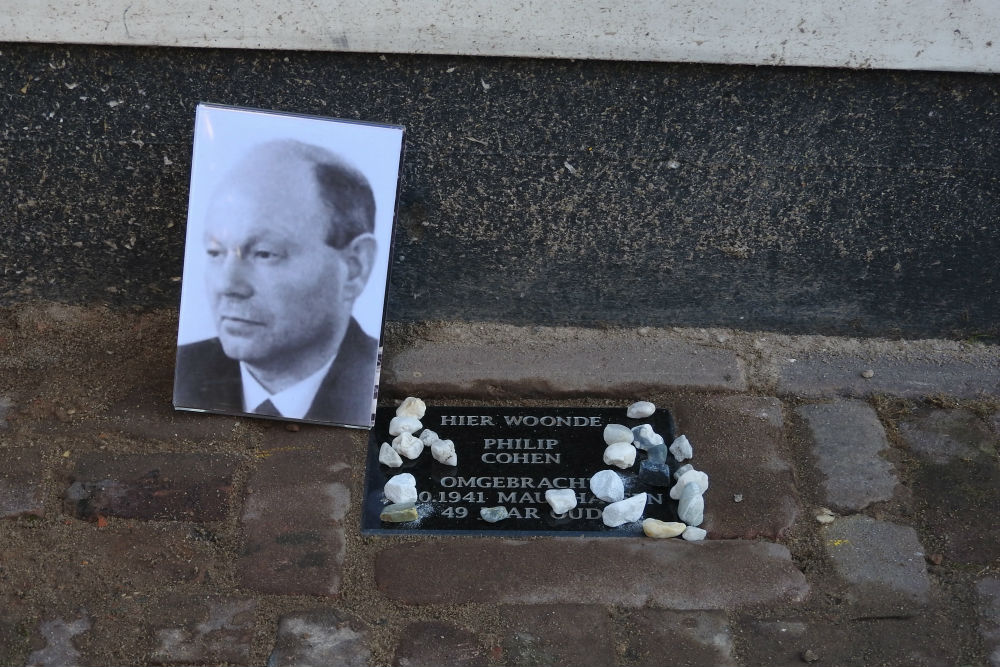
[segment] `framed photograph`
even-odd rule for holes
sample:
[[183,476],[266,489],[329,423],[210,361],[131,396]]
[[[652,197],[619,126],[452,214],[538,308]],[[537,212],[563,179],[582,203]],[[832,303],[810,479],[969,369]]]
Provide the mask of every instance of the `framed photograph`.
[[382,331],[404,135],[403,127],[205,104],[199,104],[196,116],[174,386],[174,406],[179,409],[368,428],[373,424],[382,353]]

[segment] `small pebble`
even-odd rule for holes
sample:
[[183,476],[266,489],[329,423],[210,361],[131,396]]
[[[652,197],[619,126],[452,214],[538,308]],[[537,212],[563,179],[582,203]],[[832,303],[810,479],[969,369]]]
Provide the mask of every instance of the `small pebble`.
[[704,493],[709,487],[709,479],[706,473],[693,469],[686,472],[678,478],[676,483],[670,491],[670,497],[676,500],[680,498],[686,485],[692,483],[697,483],[700,489],[700,493]]
[[656,408],[653,403],[646,401],[638,401],[629,406],[627,410],[627,417],[635,419],[641,419],[646,418],[654,414]]
[[689,471],[694,469],[692,464],[686,464],[679,467],[674,473],[674,478],[678,479],[684,474]]
[[685,541],[703,541],[707,535],[707,531],[698,527],[688,526],[684,531],[681,536]]
[[656,538],[671,538],[682,534],[686,528],[686,524],[679,522],[666,522],[652,518],[648,518],[642,521],[643,532],[646,536]]
[[651,447],[664,444],[664,440],[662,436],[656,433],[650,424],[643,424],[632,429],[634,440],[633,444],[639,449],[648,451]]
[[614,528],[627,523],[638,521],[641,517],[647,501],[647,493],[641,493],[627,499],[610,504],[605,507],[603,511],[602,518],[603,522],[606,526]]
[[802,652],[800,656],[803,662],[810,663],[817,662],[820,658],[815,652],[810,649],[806,649],[806,650]]
[[739,503],[743,501],[743,494],[734,494],[733,499],[734,503]]
[[698,526],[703,522],[704,502],[701,489],[697,482],[689,482],[684,488],[680,496],[678,504],[678,518],[683,522],[691,526]]
[[389,443],[383,442],[379,452],[379,462],[389,467],[394,468],[400,467],[403,463],[402,459],[393,447]]
[[550,489],[545,492],[545,501],[552,507],[552,511],[556,514],[563,514],[577,506],[577,499],[575,491],[571,489]]
[[861,372],[861,376],[866,379],[869,379],[873,377],[875,373],[872,369],[867,369]]
[[480,509],[480,515],[482,519],[490,523],[495,523],[508,518],[509,514],[508,510],[502,506],[498,506],[496,507],[485,507]]
[[833,522],[836,518],[832,511],[825,507],[820,509],[815,516],[816,521],[822,524],[828,524]]
[[396,416],[410,416],[419,420],[424,417],[426,409],[426,404],[420,399],[412,396],[404,399],[402,403],[396,410]]
[[384,495],[391,503],[414,503],[417,499],[416,481],[412,474],[408,473],[403,473],[390,478],[387,482],[384,488]]
[[617,443],[608,446],[605,450],[603,457],[604,464],[612,465],[621,469],[626,469],[632,466],[635,462],[637,450],[631,444],[623,443]]
[[617,502],[624,499],[624,485],[618,474],[610,470],[603,470],[592,476],[589,483],[591,491],[596,497],[606,502]]
[[433,458],[437,461],[445,465],[453,466],[457,466],[457,455],[454,443],[451,439],[443,440],[439,439],[432,442],[430,446]]
[[665,463],[668,455],[668,450],[666,444],[660,444],[646,449],[647,455],[647,460],[654,463]]
[[669,448],[670,453],[674,455],[675,459],[679,462],[689,459],[693,457],[693,452],[692,447],[685,435],[681,435],[675,439]]
[[381,521],[386,522],[399,523],[413,521],[418,519],[418,513],[415,507],[414,503],[400,503],[385,506],[381,511],[380,516]]
[[939,553],[935,553],[927,556],[927,561],[935,566],[939,566],[943,563],[944,559],[943,555]]
[[414,433],[420,430],[422,426],[421,422],[416,418],[411,416],[396,416],[391,419],[389,427],[389,434],[393,436],[397,436],[403,433]]
[[402,456],[412,460],[417,459],[424,449],[424,443],[418,438],[407,432],[403,432],[393,440],[392,445],[396,452]]
[[611,445],[619,443],[631,444],[634,440],[634,435],[631,429],[621,424],[608,424],[603,431],[603,436],[606,444]]
[[665,463],[656,463],[649,460],[641,461],[638,476],[639,480],[648,485],[660,487],[670,487],[673,481],[670,474],[669,466]]
[[428,446],[441,439],[435,431],[428,429],[423,429],[418,436],[423,443]]

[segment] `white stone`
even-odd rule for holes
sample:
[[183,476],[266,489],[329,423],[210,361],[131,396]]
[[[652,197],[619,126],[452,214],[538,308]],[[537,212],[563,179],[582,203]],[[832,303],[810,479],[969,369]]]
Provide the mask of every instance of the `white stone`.
[[438,439],[430,444],[432,456],[435,460],[443,464],[451,466],[457,466],[457,455],[454,444],[452,440],[444,440]]
[[396,416],[411,416],[419,420],[424,417],[426,409],[426,404],[420,399],[412,396],[406,398],[396,410]]
[[654,431],[651,425],[647,424],[643,424],[633,428],[634,444],[638,449],[647,450],[656,445],[664,444],[664,438]]
[[647,501],[647,493],[641,493],[627,499],[607,505],[604,509],[602,519],[605,525],[614,528],[626,523],[638,521],[641,517]]
[[418,458],[424,449],[424,443],[418,438],[406,432],[399,434],[393,441],[392,445],[395,451],[402,456],[412,460]]
[[577,501],[576,493],[571,489],[552,489],[545,492],[545,498],[547,503],[552,507],[552,511],[556,514],[562,514],[576,507]]
[[655,413],[656,408],[653,403],[646,401],[638,401],[629,406],[627,410],[627,417],[637,419],[642,419],[650,416]]
[[596,497],[606,502],[617,502],[624,499],[624,485],[618,474],[611,470],[603,470],[592,476],[589,483],[591,491]]
[[418,436],[423,443],[428,446],[441,439],[435,431],[428,429],[423,429]]
[[703,541],[708,533],[704,529],[693,526],[688,526],[681,535],[684,540],[691,541]]
[[703,494],[709,487],[709,479],[707,474],[701,471],[690,469],[678,478],[674,486],[671,488],[669,493],[671,498],[676,500],[680,498],[685,486],[690,483],[697,483]]
[[625,443],[630,444],[634,441],[634,436],[630,428],[620,424],[608,424],[603,431],[603,436],[606,444],[611,445],[619,443]]
[[379,462],[389,467],[396,468],[401,466],[403,462],[402,459],[392,446],[388,442],[383,442],[379,452]]
[[675,459],[679,462],[692,458],[693,452],[691,445],[685,435],[681,435],[675,439],[668,449],[674,455]]
[[673,476],[675,480],[679,479],[682,475],[689,471],[694,469],[692,464],[686,464],[681,466],[674,472]]
[[689,482],[683,489],[678,504],[678,518],[683,522],[690,526],[698,526],[703,522],[704,502],[701,489],[697,482]]
[[603,457],[604,464],[612,465],[621,469],[626,469],[632,466],[635,461],[637,451],[633,445],[625,443],[617,443],[608,446],[605,450]]
[[643,532],[646,536],[656,538],[671,538],[682,534],[687,527],[684,523],[678,522],[666,522],[656,519],[648,518],[642,521]]
[[406,473],[402,473],[391,478],[387,482],[384,488],[384,495],[391,503],[409,503],[416,502],[417,498],[416,481],[412,474]]
[[422,424],[417,418],[410,416],[396,416],[391,419],[389,427],[389,435],[397,436],[403,433],[414,433],[418,431],[422,428]]
[[833,512],[829,509],[825,507],[820,507],[815,517],[816,521],[822,524],[827,524],[831,523],[835,521],[836,517]]

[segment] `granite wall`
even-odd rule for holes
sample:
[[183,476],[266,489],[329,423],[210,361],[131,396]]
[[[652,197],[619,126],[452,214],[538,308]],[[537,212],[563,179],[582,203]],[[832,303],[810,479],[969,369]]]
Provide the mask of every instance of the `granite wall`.
[[178,302],[194,107],[204,101],[393,123],[407,126],[406,152],[388,310],[389,320],[482,320],[550,325],[721,326],[801,333],[976,337],[1000,335],[1000,229],[1000,78],[992,75],[447,57],[0,44],[0,215],[4,232],[0,238],[0,305],[41,298],[133,308],[174,307]]

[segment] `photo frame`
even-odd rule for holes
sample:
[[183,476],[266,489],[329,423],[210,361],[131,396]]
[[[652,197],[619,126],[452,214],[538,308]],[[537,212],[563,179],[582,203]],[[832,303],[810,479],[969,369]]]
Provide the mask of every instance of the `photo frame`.
[[402,159],[404,127],[202,103],[196,113],[174,385],[174,407],[181,410],[253,416],[363,428],[373,425],[382,356],[382,335]]

